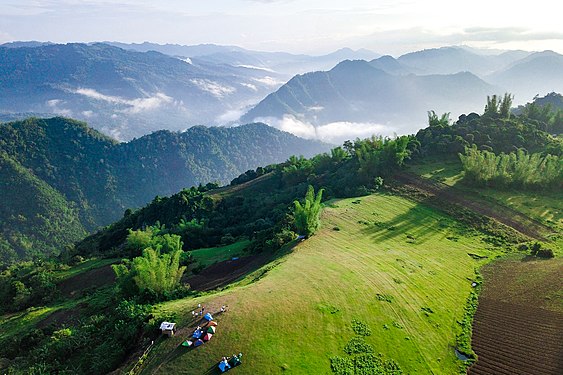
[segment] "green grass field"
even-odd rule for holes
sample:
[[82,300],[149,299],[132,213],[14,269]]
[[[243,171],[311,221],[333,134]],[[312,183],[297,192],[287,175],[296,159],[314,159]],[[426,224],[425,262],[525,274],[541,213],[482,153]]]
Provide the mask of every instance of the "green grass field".
[[194,250],[190,252],[192,256],[194,261],[199,265],[208,266],[214,263],[223,261],[236,257],[242,256],[245,254],[245,250],[251,242],[248,240],[244,240],[232,244],[220,247],[209,248],[205,248]]
[[419,165],[414,165],[409,168],[410,172],[417,174],[425,178],[433,179],[462,190],[476,193],[486,200],[491,200],[499,204],[507,206],[554,229],[556,232],[563,232],[563,193],[555,191],[546,191],[538,192],[518,190],[502,190],[486,188],[473,187],[469,187],[460,183],[463,176],[461,163],[457,158],[444,161],[430,162]]
[[[353,335],[350,322],[355,319],[366,323],[373,333],[365,339],[377,352],[396,361],[407,374],[458,374],[460,363],[454,354],[455,338],[475,271],[485,260],[478,261],[467,255],[471,253],[493,257],[498,255],[477,237],[465,237],[467,232],[458,223],[436,211],[396,196],[377,194],[362,198],[336,201],[324,210],[321,231],[297,246],[274,267],[268,266],[266,276],[256,278],[257,273],[248,276],[247,280],[258,279],[251,283],[247,281],[219,293],[161,304],[158,309],[162,316],[176,314],[181,329],[178,336],[160,341],[151,355],[145,373],[173,373],[192,374],[212,373],[221,356],[244,352],[243,365],[234,371],[241,374],[271,374],[283,372],[298,374],[330,374],[330,356],[346,357],[343,349]],[[192,351],[178,346],[191,332],[191,311],[200,301],[212,312],[225,303],[230,307],[226,313],[217,317],[219,324],[216,336],[208,343]]]

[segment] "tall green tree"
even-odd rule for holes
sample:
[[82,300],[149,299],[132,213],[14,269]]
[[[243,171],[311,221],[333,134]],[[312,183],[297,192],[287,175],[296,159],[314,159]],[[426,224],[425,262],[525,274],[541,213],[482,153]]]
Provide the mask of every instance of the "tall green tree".
[[304,204],[301,204],[298,200],[294,201],[294,207],[295,226],[299,234],[309,237],[316,232],[316,231],[320,226],[320,222],[321,202],[324,189],[320,189],[316,195],[315,194],[313,186],[309,185],[305,198]]
[[[180,258],[183,253],[182,248],[183,244],[179,235],[174,235],[166,234],[162,236],[154,235],[148,240],[149,246],[143,249],[142,256],[136,257],[130,262],[112,266],[123,291],[127,294],[142,293],[147,291],[162,297],[173,292],[179,285],[186,268],[185,266],[180,266]],[[128,237],[128,240],[134,241],[136,245],[139,243],[138,239],[141,231],[132,231]],[[147,229],[148,232],[152,233],[152,229]]]

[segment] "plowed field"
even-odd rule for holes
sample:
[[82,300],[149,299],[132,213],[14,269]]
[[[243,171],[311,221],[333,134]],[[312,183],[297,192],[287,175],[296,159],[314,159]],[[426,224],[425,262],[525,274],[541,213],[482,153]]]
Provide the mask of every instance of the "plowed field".
[[517,260],[497,262],[484,269],[485,283],[474,321],[472,346],[478,357],[478,361],[469,371],[470,375],[491,374],[528,374],[532,375],[563,374],[563,314],[561,305],[563,262],[560,258],[553,260]]

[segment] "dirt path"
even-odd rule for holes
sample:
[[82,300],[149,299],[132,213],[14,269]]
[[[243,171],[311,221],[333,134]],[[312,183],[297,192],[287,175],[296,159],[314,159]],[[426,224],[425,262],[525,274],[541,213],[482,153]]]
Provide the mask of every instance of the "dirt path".
[[491,202],[485,202],[476,195],[461,191],[455,188],[439,182],[422,178],[406,172],[402,172],[393,176],[396,180],[404,184],[409,185],[425,192],[441,200],[462,206],[481,215],[489,217],[531,238],[541,240],[545,240],[545,235],[553,233],[552,229],[508,207]]

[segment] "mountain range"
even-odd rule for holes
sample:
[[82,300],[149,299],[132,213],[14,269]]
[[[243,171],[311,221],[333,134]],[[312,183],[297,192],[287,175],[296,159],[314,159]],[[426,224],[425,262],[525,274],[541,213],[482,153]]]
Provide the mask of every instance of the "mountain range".
[[342,49],[323,56],[245,50],[239,47],[208,44],[191,46],[149,43],[131,44],[112,42],[64,45],[39,42],[15,42],[0,45],[0,121],[19,119],[32,115],[46,116],[63,115],[86,121],[98,130],[119,140],[130,140],[160,129],[180,131],[195,125],[220,125],[261,121],[298,135],[338,143],[346,139],[378,133],[413,132],[426,124],[426,111],[449,112],[454,119],[462,110],[480,111],[487,95],[509,92],[515,95],[515,104],[522,104],[538,95],[563,91],[563,56],[551,51],[533,53],[524,51],[490,51],[460,47],[445,47],[412,52],[396,58],[366,50]]
[[328,72],[316,72],[298,75],[267,97],[241,117],[241,122],[264,121],[280,128],[309,137],[315,137],[338,143],[352,136],[368,136],[375,131],[386,134],[415,132],[426,124],[426,111],[433,110],[439,113],[450,113],[454,119],[465,111],[477,112],[483,109],[485,96],[507,92],[514,94],[516,104],[530,100],[535,96],[563,90],[563,56],[551,51],[530,54],[522,51],[511,51],[496,55],[483,55],[461,48],[448,47],[406,54],[396,59],[387,55],[370,61],[343,61]]

